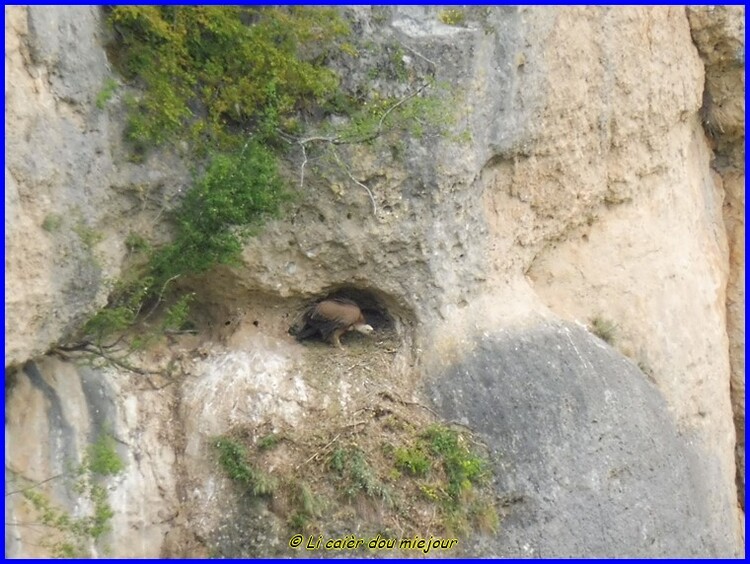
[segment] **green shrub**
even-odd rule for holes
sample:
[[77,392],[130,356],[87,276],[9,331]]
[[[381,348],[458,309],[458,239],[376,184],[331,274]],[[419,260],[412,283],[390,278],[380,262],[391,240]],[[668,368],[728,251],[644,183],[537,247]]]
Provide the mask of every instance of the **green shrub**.
[[93,474],[102,476],[115,475],[123,470],[124,464],[117,453],[114,439],[110,433],[101,433],[96,442],[89,446],[88,453],[88,468]]
[[215,444],[219,454],[219,463],[229,478],[246,488],[253,496],[271,496],[276,488],[276,482],[273,478],[251,466],[247,461],[247,452],[241,444],[228,437],[219,437]]
[[431,451],[436,455],[442,464],[447,477],[448,485],[447,491],[452,501],[457,503],[463,493],[470,490],[473,484],[479,483],[487,477],[487,464],[485,460],[472,452],[465,443],[464,439],[458,432],[441,425],[431,425],[422,435]]
[[171,306],[167,308],[165,316],[161,326],[162,330],[181,330],[186,326],[190,310],[190,305],[194,298],[194,294],[185,294],[179,298]]
[[118,86],[117,81],[110,77],[106,79],[104,85],[98,94],[96,98],[96,106],[100,109],[104,109],[109,101],[112,97]]
[[116,284],[110,296],[108,306],[96,312],[84,325],[82,332],[96,343],[100,344],[105,339],[116,333],[123,331],[131,326],[142,309],[146,298],[152,293],[153,285],[153,277],[145,276],[130,282],[121,281]]
[[613,322],[598,316],[591,319],[591,329],[594,334],[612,346],[615,342],[617,331],[617,325]]
[[278,215],[282,203],[289,198],[283,187],[278,171],[275,157],[268,149],[257,143],[253,143],[236,153],[215,155],[205,173],[188,193],[174,215],[176,230],[174,241],[156,252],[151,260],[151,270],[157,281],[157,286],[173,276],[188,273],[202,273],[216,264],[232,264],[236,262],[242,250],[243,239],[252,233],[266,218]]
[[430,461],[420,447],[408,448],[400,447],[395,450],[395,466],[400,470],[405,471],[414,476],[420,477],[426,475],[430,467]]
[[348,28],[335,9],[303,7],[205,6],[117,6],[111,10],[109,18],[118,39],[116,47],[118,65],[127,77],[144,86],[144,93],[131,112],[129,136],[132,140],[150,145],[162,143],[177,136],[194,140],[209,139],[214,146],[233,146],[248,126],[257,128],[258,123],[265,120],[273,121],[307,103],[322,101],[336,90],[338,82],[334,73],[323,65],[329,51],[337,46],[336,40],[348,33]]

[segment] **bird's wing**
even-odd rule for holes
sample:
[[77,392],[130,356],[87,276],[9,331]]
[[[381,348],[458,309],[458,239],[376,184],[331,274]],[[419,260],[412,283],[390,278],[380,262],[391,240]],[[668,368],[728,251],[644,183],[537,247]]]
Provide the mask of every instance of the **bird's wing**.
[[316,305],[310,313],[310,319],[335,323],[338,325],[349,326],[355,323],[360,318],[361,314],[359,307],[354,304],[344,303],[331,300],[326,300]]

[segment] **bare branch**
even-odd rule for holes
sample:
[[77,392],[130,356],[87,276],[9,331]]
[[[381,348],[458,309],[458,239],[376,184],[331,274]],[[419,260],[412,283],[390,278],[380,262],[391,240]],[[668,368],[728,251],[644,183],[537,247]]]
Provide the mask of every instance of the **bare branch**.
[[[157,301],[148,313],[143,317],[142,321],[146,320],[146,319],[152,315],[162,301],[163,295],[165,291],[168,284],[172,281],[178,278],[181,274],[177,274],[166,281],[163,286],[161,290]],[[136,317],[140,312],[140,307],[137,313],[136,311]]]
[[317,451],[310,457],[295,468],[295,471],[314,459],[325,452],[328,448],[338,440],[342,433],[338,433],[331,441],[318,451]]
[[378,130],[377,134],[380,135],[382,131],[382,128],[384,121],[389,114],[399,106],[407,101],[412,98],[420,94],[430,83],[425,83],[419,88],[411,94],[400,100],[386,111],[381,118],[378,126]]
[[304,187],[304,170],[306,165],[308,161],[305,145],[301,143],[300,146],[302,151],[303,157],[303,162],[300,168],[300,189],[302,190]]
[[352,174],[349,168],[343,162],[340,158],[337,152],[333,150],[334,157],[340,166],[344,169],[351,180],[364,189],[367,193],[369,197],[372,204],[373,210],[373,215],[377,215],[377,208],[375,200],[373,195],[370,189],[364,184],[355,178]]
[[403,43],[400,43],[400,45],[409,51],[430,64],[436,69],[437,68],[437,64],[433,61],[429,59],[414,49],[407,45]]
[[[369,134],[356,139],[347,139],[341,136],[322,136],[318,135],[302,138],[297,138],[277,128],[276,133],[289,144],[298,144],[302,152],[303,161],[300,167],[300,190],[304,189],[305,170],[308,160],[306,145],[313,142],[323,142],[333,146],[338,145],[366,143],[375,139],[382,135],[385,121],[390,114],[400,106],[418,95],[431,84],[427,82],[389,107],[381,116],[375,131]],[[373,215],[377,215],[377,205],[371,190],[363,183],[356,179],[334,150],[334,155],[337,161],[344,169],[351,180],[361,187],[367,192],[373,207]],[[433,62],[407,47],[411,51],[434,65]]]
[[64,474],[58,474],[46,479],[39,482],[35,482],[27,487],[5,493],[5,497],[16,494],[24,492],[35,488],[40,486],[45,483],[58,478],[64,476]]
[[379,121],[376,131],[362,137],[355,139],[347,139],[340,136],[312,136],[304,138],[296,138],[278,129],[275,131],[289,144],[295,143],[302,146],[312,142],[323,142],[335,145],[358,144],[370,141],[382,135],[385,119],[397,108],[429,87],[430,83],[426,82],[417,89],[396,102],[384,112]]

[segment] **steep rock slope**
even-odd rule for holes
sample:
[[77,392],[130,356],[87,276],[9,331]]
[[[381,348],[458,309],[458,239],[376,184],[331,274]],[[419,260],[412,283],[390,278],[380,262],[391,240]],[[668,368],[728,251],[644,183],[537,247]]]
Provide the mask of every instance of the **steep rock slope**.
[[[6,8],[6,122],[11,150],[6,167],[6,364],[14,366],[6,393],[6,476],[21,488],[31,483],[71,515],[84,515],[93,503],[59,476],[81,463],[103,432],[112,434],[125,469],[100,481],[108,492],[112,530],[85,547],[91,555],[126,556],[289,555],[287,525],[266,506],[244,503],[216,463],[215,438],[237,427],[303,433],[336,423],[340,432],[360,423],[361,413],[396,409],[374,398],[396,397],[402,406],[434,402],[432,412],[476,429],[492,454],[504,517],[498,533],[462,537],[459,553],[480,556],[734,556],[745,552],[735,485],[735,430],[730,392],[730,365],[734,380],[735,425],[742,420],[737,347],[743,336],[737,312],[745,257],[741,248],[744,171],[737,162],[721,183],[711,172],[712,146],[705,134],[705,45],[717,40],[736,15],[710,10],[688,16],[683,8],[470,8],[448,13],[428,7],[359,7],[346,11],[365,46],[359,59],[339,62],[347,86],[374,75],[372,86],[406,95],[409,85],[389,82],[366,70],[366,63],[396,57],[407,78],[431,75],[446,83],[456,115],[451,134],[340,149],[341,163],[311,163],[290,217],[272,222],[244,250],[242,266],[216,270],[190,284],[200,297],[195,312],[196,335],[172,337],[135,357],[142,367],[173,367],[156,376],[39,355],[70,334],[106,299],[107,281],[119,274],[131,225],[161,233],[160,212],[186,184],[178,161],[163,154],[132,164],[121,144],[122,111],[116,101],[103,112],[94,102],[108,75],[101,15],[95,8],[15,8]],[[365,303],[378,331],[373,341],[352,340],[344,352],[297,344],[286,332],[305,303],[333,292],[347,293]],[[6,551],[9,556],[48,555],[37,534],[19,524],[38,517],[20,493],[6,504]],[[595,318],[616,324],[615,351],[564,320],[590,323]],[[291,155],[287,173],[297,183],[304,155]],[[663,492],[691,498],[670,508]],[[271,466],[291,465],[291,446]]]

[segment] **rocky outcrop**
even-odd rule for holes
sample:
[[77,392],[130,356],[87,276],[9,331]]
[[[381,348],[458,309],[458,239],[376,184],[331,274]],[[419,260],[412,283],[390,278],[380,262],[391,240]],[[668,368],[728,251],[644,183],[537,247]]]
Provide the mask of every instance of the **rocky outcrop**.
[[[103,110],[95,102],[108,76],[99,10],[92,8],[6,8],[6,126],[10,148],[6,166],[6,365],[16,365],[14,382],[6,390],[7,475],[38,483],[60,474],[62,459],[80,463],[101,428],[111,428],[126,469],[105,480],[114,514],[107,540],[113,556],[286,556],[285,524],[254,505],[233,503],[233,489],[214,461],[213,438],[239,425],[312,431],[336,417],[358,414],[379,391],[395,390],[406,404],[431,401],[441,417],[476,429],[494,456],[496,484],[505,515],[499,534],[467,537],[460,552],[469,556],[736,556],[745,553],[735,479],[745,453],[735,431],[744,428],[743,398],[744,170],[740,153],[737,13],[730,10],[669,7],[463,8],[447,16],[437,7],[348,8],[360,54],[337,62],[347,89],[361,82],[393,96],[405,96],[433,75],[455,114],[445,133],[384,138],[370,147],[338,147],[336,155],[311,152],[300,183],[303,155],[291,152],[286,172],[299,193],[287,217],[271,222],[244,249],[242,266],[222,267],[188,283],[196,292],[195,335],[172,337],[133,357],[144,367],[172,367],[156,377],[40,355],[73,332],[106,298],[108,281],[120,273],[130,230],[162,236],[168,229],[160,219],[186,178],[177,158],[156,154],[143,163],[130,162],[121,141],[124,114],[116,96]],[[341,291],[364,302],[376,320],[376,338],[335,353],[299,345],[286,332],[308,300]],[[32,533],[12,525],[5,528],[8,556],[43,556]],[[54,479],[39,486],[53,502],[73,513],[87,509],[71,488]],[[22,523],[29,515],[28,503],[16,494],[6,506],[6,523]],[[615,327],[611,348],[583,330],[595,321]],[[91,545],[91,555],[101,555],[102,541]],[[402,73],[389,73],[395,59]]]
[[[130,232],[147,235],[164,230],[154,224],[159,211],[167,207],[188,176],[178,161],[166,155],[152,156],[145,164],[132,163],[121,141],[125,115],[115,102],[122,99],[122,89],[113,91],[113,101],[101,97],[107,81],[117,79],[108,65],[103,45],[105,33],[99,6],[71,10],[64,7],[5,7],[6,74],[5,81],[6,113],[5,224],[6,312],[9,320],[5,336],[5,365],[21,363],[48,350],[55,343],[70,336],[97,309],[104,305],[113,280],[119,276],[121,265],[127,253],[125,239]],[[111,113],[103,102],[112,104]]]
[[745,132],[744,7],[717,6],[713,7],[689,7],[688,12],[692,35],[705,66],[706,74],[701,116],[704,128],[715,152],[711,166],[718,174],[716,181],[724,190],[723,214],[729,249],[729,274],[727,284],[727,330],[729,338],[732,401],[737,435],[737,454],[738,492],[743,509],[745,484],[745,378],[744,289],[745,283],[744,212],[745,208],[744,185]]
[[432,399],[441,415],[478,431],[493,453],[497,490],[507,513],[498,536],[479,540],[474,549],[481,554],[494,557],[648,558],[668,554],[678,557],[737,557],[732,492],[715,486],[723,482],[721,470],[705,452],[691,444],[691,435],[678,429],[659,391],[634,364],[580,326],[543,324],[526,329],[501,331],[478,338],[471,353],[425,382],[425,394]]
[[[145,379],[134,379],[132,373],[82,366],[50,357],[37,361],[30,361],[8,375],[13,382],[6,411],[7,448],[5,469],[7,487],[5,557],[42,557],[71,555],[61,547],[67,543],[83,553],[98,557],[126,554],[136,558],[158,556],[161,544],[177,513],[179,468],[174,461],[182,440],[172,417],[176,388],[153,389]],[[36,483],[41,485],[33,490],[40,493],[54,515],[81,522],[95,513],[93,499],[82,491],[80,477],[92,478],[85,469],[85,459],[90,456],[90,448],[104,434],[114,438],[116,455],[123,461],[123,471],[100,482],[106,493],[105,505],[113,514],[101,523],[108,528],[96,542],[89,534],[77,532],[73,527],[26,527],[41,519],[23,495]]]

